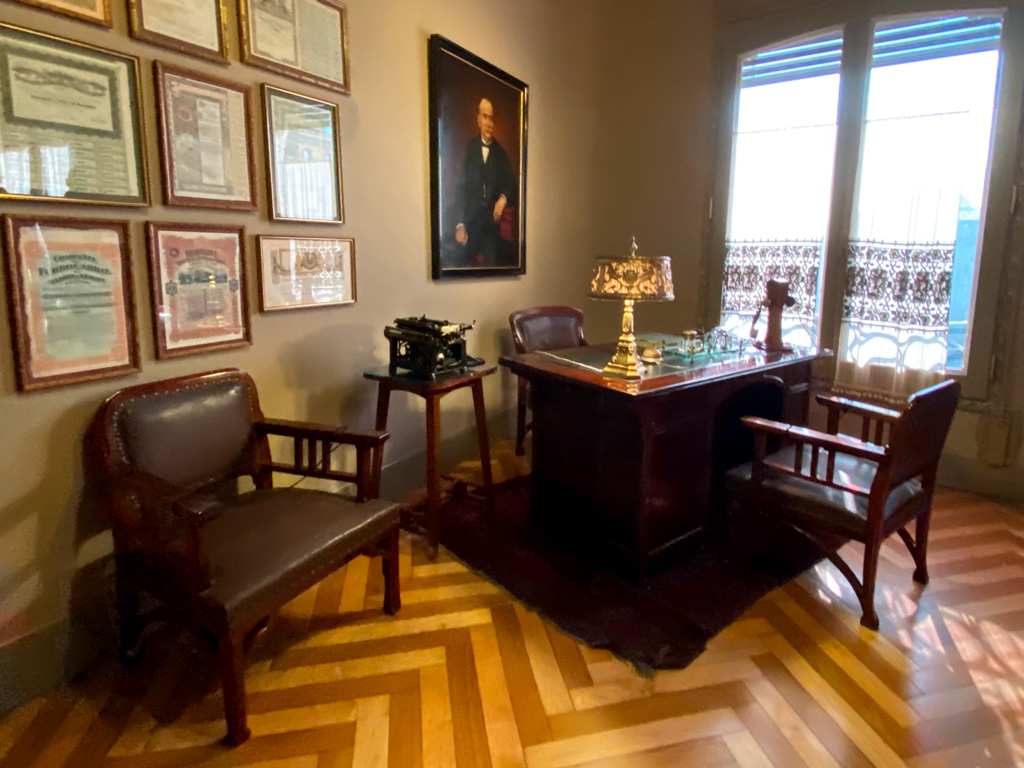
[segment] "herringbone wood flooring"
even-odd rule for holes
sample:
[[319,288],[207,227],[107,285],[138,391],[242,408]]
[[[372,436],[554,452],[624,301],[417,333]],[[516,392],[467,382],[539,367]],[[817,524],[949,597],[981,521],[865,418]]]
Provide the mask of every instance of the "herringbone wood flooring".
[[[382,582],[378,564],[361,557],[288,605],[255,650],[247,673],[252,739],[233,751],[218,745],[225,728],[212,667],[202,653],[189,653],[182,643],[155,636],[138,667],[127,673],[111,662],[55,695],[31,702],[0,720],[0,766],[124,767],[257,765],[278,768],[401,767],[712,766],[1024,766],[1024,517],[1004,506],[941,491],[932,536],[930,585],[923,591],[911,581],[912,563],[898,539],[885,546],[878,597],[882,628],[877,635],[859,628],[856,600],[837,572],[825,563],[764,598],[718,637],[691,667],[642,679],[606,652],[582,646],[443,553],[432,563],[408,536],[402,548],[403,609],[393,618],[381,613]],[[495,452],[496,478],[515,474],[520,467],[505,446]]]

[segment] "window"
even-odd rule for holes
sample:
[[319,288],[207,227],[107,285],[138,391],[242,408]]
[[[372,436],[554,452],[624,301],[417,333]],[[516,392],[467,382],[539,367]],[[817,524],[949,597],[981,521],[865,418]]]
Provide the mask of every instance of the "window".
[[[837,386],[901,396],[945,374],[964,376],[969,395],[982,396],[988,379],[993,313],[982,308],[994,306],[1009,206],[988,206],[988,200],[1009,197],[1011,178],[992,158],[1012,157],[1014,141],[999,142],[998,119],[1006,119],[1015,140],[1020,104],[1006,95],[1021,87],[1021,75],[1005,61],[1011,13],[988,10],[840,20],[836,26],[731,54],[725,70],[733,81],[724,110],[727,173],[718,175],[712,241],[718,262],[712,265],[709,289],[711,319],[745,335],[770,276],[788,279],[798,304],[784,314],[784,338],[791,343],[836,349],[835,378]],[[1018,114],[1000,115],[999,103],[1014,105]]]

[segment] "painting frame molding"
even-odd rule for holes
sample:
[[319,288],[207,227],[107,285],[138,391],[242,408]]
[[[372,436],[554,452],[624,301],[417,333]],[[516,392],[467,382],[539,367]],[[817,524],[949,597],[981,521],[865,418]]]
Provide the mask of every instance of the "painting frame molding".
[[194,56],[223,65],[229,65],[229,48],[227,36],[227,10],[224,0],[206,0],[214,4],[216,11],[216,31],[218,42],[216,50],[170,35],[147,29],[145,25],[145,10],[143,6],[148,0],[128,0],[129,31],[132,37],[150,44]]
[[[230,349],[252,345],[251,320],[248,300],[244,226],[146,221],[146,237],[150,279],[151,305],[154,335],[154,347],[157,359],[161,360]],[[230,293],[237,294],[229,307],[237,316],[237,321],[220,337],[201,328],[184,328],[180,321],[181,312],[178,303],[178,287],[184,280],[165,280],[165,268],[167,264],[161,244],[161,235],[224,235],[235,238],[237,246],[232,263],[225,271],[224,279]],[[207,257],[210,250],[208,242],[203,244],[202,252],[196,260]],[[166,256],[174,258],[174,247]],[[179,333],[180,339],[171,338],[172,333]],[[203,302],[208,303],[209,299],[204,293]],[[166,303],[164,296],[171,297]]]
[[[330,90],[347,95],[351,94],[351,80],[349,42],[348,10],[346,5],[336,0],[308,0],[338,13],[341,39],[340,52],[343,80],[336,81],[313,73],[299,66],[293,66],[256,52],[254,35],[249,22],[255,22],[256,17],[250,5],[255,0],[238,0],[238,16],[240,32],[241,59],[243,63],[270,71]],[[297,60],[299,56],[298,48],[301,42],[296,36],[295,44]],[[291,1],[293,8],[295,0],[280,0],[282,6]]]
[[[155,60],[153,65],[163,192],[165,205],[198,208],[211,208],[249,212],[257,210],[256,174],[252,138],[253,117],[250,88],[242,84],[163,62]],[[174,143],[171,126],[168,121],[167,94],[165,79],[167,75],[180,77],[230,92],[241,94],[243,101],[243,124],[247,179],[249,194],[248,200],[232,200],[177,194],[174,190],[175,184]]]
[[[326,307],[346,306],[354,304],[358,301],[357,291],[356,250],[354,238],[324,237],[295,237],[275,235],[257,235],[256,240],[259,277],[259,295],[260,311],[264,313]],[[272,256],[264,250],[273,241],[310,242],[308,241],[343,243],[347,244],[347,266],[345,282],[349,298],[340,300],[322,301],[296,301],[292,303],[274,303],[267,290],[270,277]]]
[[[527,84],[441,35],[435,34],[428,39],[428,72],[432,279],[514,276],[526,274],[526,188],[529,88]],[[499,213],[497,204],[506,194],[500,194],[494,204],[493,223],[464,215],[470,222],[464,225],[459,219],[458,203],[464,195],[449,191],[466,185],[467,167],[474,152],[483,145],[480,112],[485,101],[490,105],[491,142],[496,142],[508,174],[512,174],[514,186],[495,181],[495,186],[515,190],[514,206],[506,199]],[[466,126],[465,107],[473,103],[477,112],[477,126],[458,135],[454,125]],[[507,131],[498,118],[514,110],[517,124]],[[474,241],[484,248],[470,255],[468,251]],[[503,143],[507,143],[518,163],[513,163]],[[467,82],[478,90],[467,91]],[[508,107],[500,110],[492,102]],[[491,212],[490,204],[480,208]]]
[[[6,283],[12,346],[17,389],[23,392],[88,382],[139,373],[141,369],[131,256],[131,238],[129,222],[123,220],[87,219],[21,214],[7,214],[2,217],[2,232],[6,255]],[[32,326],[51,326],[53,321],[32,322],[30,310],[34,302],[40,305],[39,313],[43,316],[45,299],[29,289],[24,280],[26,268],[22,237],[24,226],[41,226],[55,229],[93,231],[109,230],[116,234],[117,239],[119,286],[119,290],[112,290],[118,347],[123,343],[124,363],[112,360],[111,364],[43,375],[34,372],[35,364],[42,356],[34,350]],[[87,271],[92,280],[106,268],[93,265]],[[77,318],[73,325],[82,328],[81,318]],[[53,249],[48,244],[44,251],[50,256]],[[81,314],[80,306],[75,312]]]
[[69,17],[81,21],[112,29],[113,23],[112,12],[110,0],[94,0],[100,15],[92,16],[78,11],[64,4],[56,4],[51,0],[13,0],[19,3]]
[[[270,220],[318,224],[343,224],[345,220],[344,207],[344,185],[342,165],[339,106],[335,104],[264,83],[261,86],[262,96],[264,136],[266,149],[268,202]],[[331,118],[333,136],[334,168],[330,176],[335,182],[335,192],[333,199],[336,204],[337,218],[309,218],[283,215],[277,194],[280,188],[277,170],[277,154],[273,110],[271,100],[271,96],[277,96],[291,101],[328,108]]]

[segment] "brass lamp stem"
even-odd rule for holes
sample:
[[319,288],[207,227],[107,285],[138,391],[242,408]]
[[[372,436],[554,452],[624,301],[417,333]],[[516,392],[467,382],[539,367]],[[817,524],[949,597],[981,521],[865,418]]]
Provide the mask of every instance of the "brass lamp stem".
[[646,368],[638,358],[634,333],[634,299],[625,299],[622,321],[622,332],[618,340],[615,352],[611,360],[604,368],[604,372],[622,375],[630,379],[639,379]]

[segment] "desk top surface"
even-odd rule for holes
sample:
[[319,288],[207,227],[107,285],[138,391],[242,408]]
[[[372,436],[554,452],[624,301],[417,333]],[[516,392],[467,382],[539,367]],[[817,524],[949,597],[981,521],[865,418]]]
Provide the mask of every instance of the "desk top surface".
[[819,351],[814,348],[795,348],[790,352],[768,352],[752,347],[739,352],[720,352],[699,354],[692,357],[681,355],[667,354],[661,364],[649,365],[640,379],[632,380],[603,373],[602,368],[610,360],[615,348],[615,344],[603,344],[501,357],[500,362],[514,372],[527,378],[556,378],[634,396],[652,395],[683,387],[696,386],[716,380],[748,374],[756,370],[768,370],[831,355],[830,351]]

